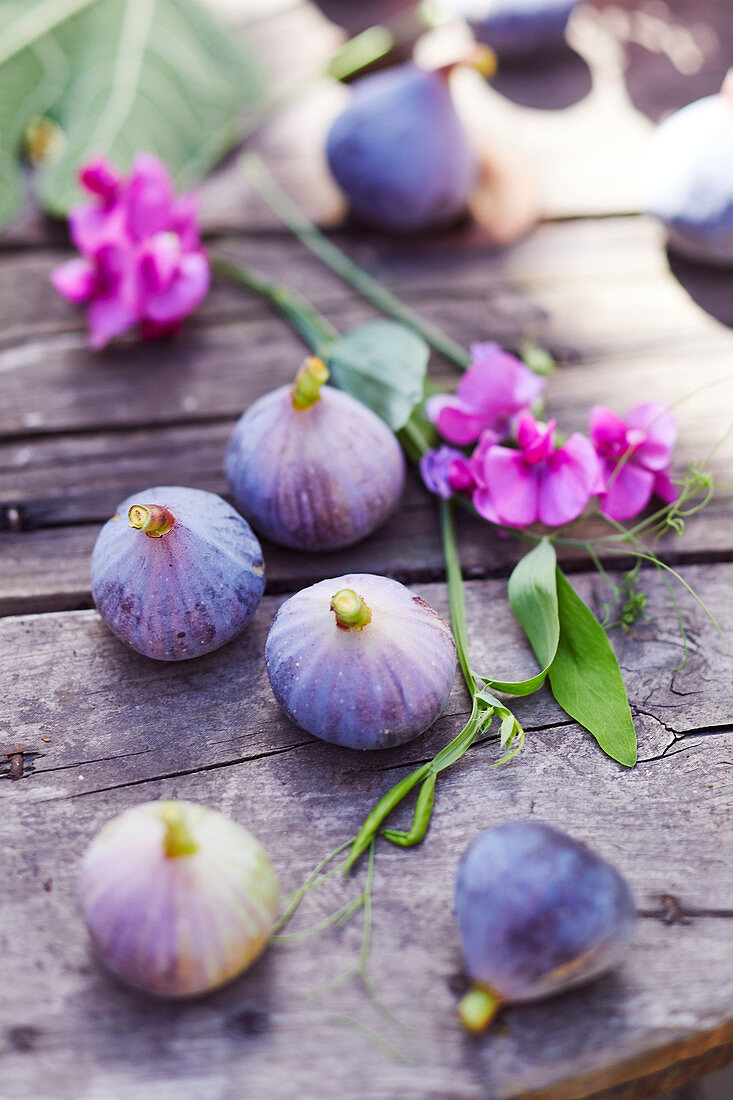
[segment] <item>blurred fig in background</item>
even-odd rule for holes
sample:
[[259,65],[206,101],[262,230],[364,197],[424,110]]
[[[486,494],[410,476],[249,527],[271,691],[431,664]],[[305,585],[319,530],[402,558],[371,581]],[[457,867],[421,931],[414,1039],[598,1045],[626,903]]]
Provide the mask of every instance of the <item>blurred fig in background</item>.
[[352,85],[352,101],[334,122],[327,139],[327,157],[333,175],[347,196],[352,211],[360,220],[394,233],[417,233],[450,225],[463,215],[478,178],[478,164],[452,102],[448,81],[448,68],[426,72],[412,62],[365,77]]
[[612,865],[579,842],[560,831],[533,821],[523,820],[504,823],[479,834],[465,853],[458,868],[455,890],[455,908],[467,971],[474,984],[462,1001],[459,1012],[466,1029],[477,1032],[486,1028],[502,1005],[541,1000],[581,985],[615,965],[631,940],[636,920],[634,901],[626,881]]
[[478,40],[487,44],[494,50],[500,61],[525,61],[564,50],[567,25],[572,11],[579,0],[437,0],[436,5],[439,14],[446,17],[465,19]]
[[653,136],[643,160],[641,174],[642,208],[659,219],[666,229],[671,248],[692,259],[716,266],[733,266],[733,70],[730,71],[719,94],[705,97],[683,108],[663,121]]

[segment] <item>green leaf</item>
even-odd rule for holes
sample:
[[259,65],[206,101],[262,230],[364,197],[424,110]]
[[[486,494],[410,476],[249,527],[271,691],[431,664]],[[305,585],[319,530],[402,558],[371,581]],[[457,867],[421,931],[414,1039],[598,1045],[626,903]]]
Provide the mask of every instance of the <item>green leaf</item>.
[[552,545],[547,539],[543,539],[517,564],[510,577],[508,587],[509,602],[516,617],[525,631],[542,671],[530,679],[514,682],[487,680],[488,686],[507,694],[521,696],[529,695],[542,686],[556,655],[560,633],[556,579],[556,554]]
[[396,432],[407,423],[415,406],[421,401],[429,356],[429,349],[425,341],[404,326],[393,321],[377,320],[360,326],[338,340],[333,346],[329,362],[333,382],[339,388],[349,393],[374,411]]
[[28,124],[37,116],[47,114],[59,123],[65,138],[58,157],[39,172],[39,196],[46,209],[60,216],[80,197],[76,181],[77,168],[94,155],[105,154],[123,170],[137,151],[154,152],[166,162],[179,188],[195,183],[238,139],[240,109],[259,95],[262,79],[231,35],[192,0],[5,0],[0,7],[0,92],[3,108],[0,120],[0,223],[12,215],[23,198],[19,165]]
[[605,753],[623,765],[630,767],[636,763],[637,750],[635,729],[619,665],[604,630],[558,568],[557,573],[557,591],[560,628],[560,636],[556,655],[549,672],[550,685],[555,699],[568,714],[592,733]]

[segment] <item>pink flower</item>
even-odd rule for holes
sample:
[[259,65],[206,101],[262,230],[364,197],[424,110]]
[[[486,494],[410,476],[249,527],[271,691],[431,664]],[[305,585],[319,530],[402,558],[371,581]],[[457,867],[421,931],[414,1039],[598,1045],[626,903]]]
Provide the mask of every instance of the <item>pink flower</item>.
[[456,491],[469,493],[475,488],[475,483],[468,460],[463,453],[451,447],[444,446],[439,449],[429,451],[422,456],[420,463],[420,470],[424,483],[430,491],[448,500]]
[[83,255],[60,266],[52,274],[52,284],[64,297],[76,304],[87,303],[91,347],[102,348],[113,338],[139,325],[144,338],[153,338],[176,331],[207,294],[210,282],[210,266],[200,242],[195,198],[188,194],[177,197],[165,165],[156,157],[142,152],[134,158],[130,178],[125,178],[104,158],[95,159],[80,170],[80,184],[94,199],[78,205],[68,215],[72,241]]
[[646,507],[653,493],[669,504],[677,498],[678,492],[668,475],[676,433],[676,422],[665,404],[654,402],[634,406],[623,421],[611,409],[597,405],[590,412],[590,436],[600,461],[604,486],[601,498],[601,511],[612,519],[623,521],[636,515]]
[[602,486],[599,463],[590,441],[576,432],[561,448],[554,445],[555,420],[544,426],[526,412],[518,417],[516,433],[519,450],[492,444],[477,449],[470,466],[478,484],[472,499],[476,510],[491,522],[517,528],[528,526],[538,521],[547,526],[560,526],[577,518],[584,510],[591,498]]
[[472,364],[461,379],[455,395],[436,395],[426,401],[426,414],[448,442],[461,446],[475,442],[486,428],[496,433],[498,439],[507,435],[514,417],[540,397],[546,385],[546,380],[538,376],[516,357],[504,351],[495,343],[477,343],[471,346]]

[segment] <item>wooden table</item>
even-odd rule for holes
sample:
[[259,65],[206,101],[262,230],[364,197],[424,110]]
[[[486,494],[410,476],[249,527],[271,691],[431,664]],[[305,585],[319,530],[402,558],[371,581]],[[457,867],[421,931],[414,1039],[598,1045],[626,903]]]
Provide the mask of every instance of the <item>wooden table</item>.
[[[443,614],[448,613],[434,501],[411,477],[400,514],[371,539],[347,551],[315,557],[266,546],[268,593],[245,635],[210,657],[173,666],[148,661],[117,644],[91,607],[87,559],[101,523],[128,493],[156,482],[224,491],[221,459],[233,420],[254,399],[292,376],[303,349],[266,306],[219,285],[175,343],[123,344],[98,356],[87,351],[83,318],[51,292],[47,274],[68,252],[62,231],[31,212],[9,232],[0,269],[0,624],[2,853],[0,1032],[1,1100],[229,1100],[290,1097],[378,1098],[643,1097],[691,1079],[733,1057],[733,970],[730,803],[732,646],[689,599],[680,599],[691,652],[684,668],[674,612],[657,574],[644,573],[650,616],[626,634],[613,632],[639,734],[640,762],[631,773],[613,764],[543,691],[515,708],[527,730],[527,748],[511,766],[491,771],[496,741],[479,743],[438,784],[434,821],[425,844],[410,852],[380,845],[376,865],[370,972],[382,998],[406,1027],[383,1015],[357,977],[318,997],[309,994],[355,964],[361,941],[360,924],[270,949],[242,981],[192,1004],[156,1003],[116,985],[94,960],[75,906],[74,879],[81,855],[94,832],[113,814],[146,799],[181,796],[214,806],[247,825],[268,846],[285,892],[297,886],[318,859],[351,835],[380,793],[455,734],[467,717],[466,695],[458,681],[444,716],[423,739],[399,749],[364,758],[317,742],[285,721],[269,691],[262,658],[264,638],[282,596],[321,577],[375,570],[408,582]],[[658,227],[634,214],[633,163],[652,125],[627,98],[654,114],[711,89],[725,65],[726,16],[711,3],[672,5],[678,34],[707,19],[702,68],[685,76],[635,42],[647,24],[617,6],[585,13],[575,32],[593,77],[593,93],[563,112],[520,107],[475,84],[461,92],[470,109],[538,164],[545,218],[536,232],[510,250],[498,251],[472,226],[408,244],[349,229],[336,237],[350,253],[461,342],[494,338],[514,347],[529,328],[564,361],[550,388],[550,404],[565,429],[584,429],[589,405],[601,401],[619,408],[653,395],[670,401],[717,381],[679,405],[679,464],[702,458],[730,424],[733,335],[718,319],[733,321],[732,278],[668,264]],[[553,1002],[507,1011],[488,1036],[463,1035],[454,1014],[464,982],[451,910],[455,864],[468,841],[485,825],[528,815],[565,828],[615,862],[632,883],[641,917],[630,953],[615,973]],[[343,330],[373,313],[288,237],[227,165],[202,190],[211,247],[299,286]],[[521,548],[468,519],[460,524],[472,654],[475,667],[518,678],[536,667],[505,602],[505,577]],[[336,215],[335,197],[314,149],[346,91],[321,83],[255,139],[278,175],[321,221]],[[311,71],[343,35],[312,3],[264,4],[244,28],[284,85]],[[729,501],[723,498],[662,547],[727,627],[733,615],[733,524]],[[312,893],[298,921],[312,924],[362,888],[363,871]],[[581,559],[567,559],[575,584],[597,609],[607,594]],[[345,20],[366,20],[380,5],[340,5]],[[730,480],[731,442],[714,459]],[[449,382],[456,376],[434,356],[433,373]]]

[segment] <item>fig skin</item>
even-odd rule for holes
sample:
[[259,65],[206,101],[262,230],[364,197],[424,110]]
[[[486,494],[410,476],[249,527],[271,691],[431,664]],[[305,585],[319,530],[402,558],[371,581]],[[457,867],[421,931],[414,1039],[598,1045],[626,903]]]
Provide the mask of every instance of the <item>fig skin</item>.
[[[277,614],[267,640],[265,654],[270,683],[276,699],[292,722],[320,739],[352,749],[368,750],[392,747],[411,740],[429,728],[444,710],[455,677],[456,661],[455,647],[450,629],[430,606],[397,581],[370,574],[353,574],[319,582],[287,600]],[[350,629],[339,626],[330,601],[344,589],[360,596],[371,616],[364,626]]]
[[[265,590],[265,575],[261,547],[246,521],[218,495],[197,489],[163,486],[136,492],[120,504],[117,515],[105,523],[94,547],[91,565],[92,598],[105,623],[121,641],[143,655],[157,660],[172,661],[194,658],[219,648],[239,634],[251,619]],[[161,537],[152,537],[128,524],[128,511],[135,505],[167,507],[176,521]]]
[[637,918],[633,898],[627,883],[613,866],[578,841],[547,825],[522,820],[501,824],[478,835],[464,855],[458,868],[455,890],[455,908],[467,971],[478,989],[466,997],[486,997],[488,1017],[477,1022],[464,1014],[464,1024],[474,1030],[481,1030],[501,1004],[540,1000],[584,983],[615,965],[630,941]]
[[448,226],[464,214],[479,175],[476,160],[452,103],[445,74],[423,71],[411,62],[355,81],[351,102],[335,120],[328,135],[326,152],[331,172],[347,196],[352,212],[363,221],[390,232],[410,234]]
[[294,549],[325,550],[343,548],[364,538],[386,522],[399,500],[404,485],[405,461],[396,438],[384,422],[354,397],[325,385],[312,406],[298,409],[293,406],[293,386],[285,385],[259,399],[240,418],[231,437],[225,461],[225,472],[236,506],[259,533],[274,542]]
[[266,947],[277,916],[279,889],[273,869],[262,845],[239,824],[218,812],[190,801],[151,801],[128,809],[102,826],[85,853],[79,873],[78,900],[92,942],[103,963],[114,975],[136,988],[159,997],[182,998],[199,996],[230,982],[250,966]]
[[733,82],[730,73],[720,94],[706,97],[684,107],[661,123],[652,138],[642,162],[641,179],[643,209],[660,220],[665,227],[671,248],[693,260],[720,267],[733,267]]
[[500,61],[521,62],[561,52],[566,46],[566,31],[570,16],[580,0],[487,0],[483,3],[472,0],[449,0],[448,7],[452,14],[465,18],[477,39],[493,48]]

